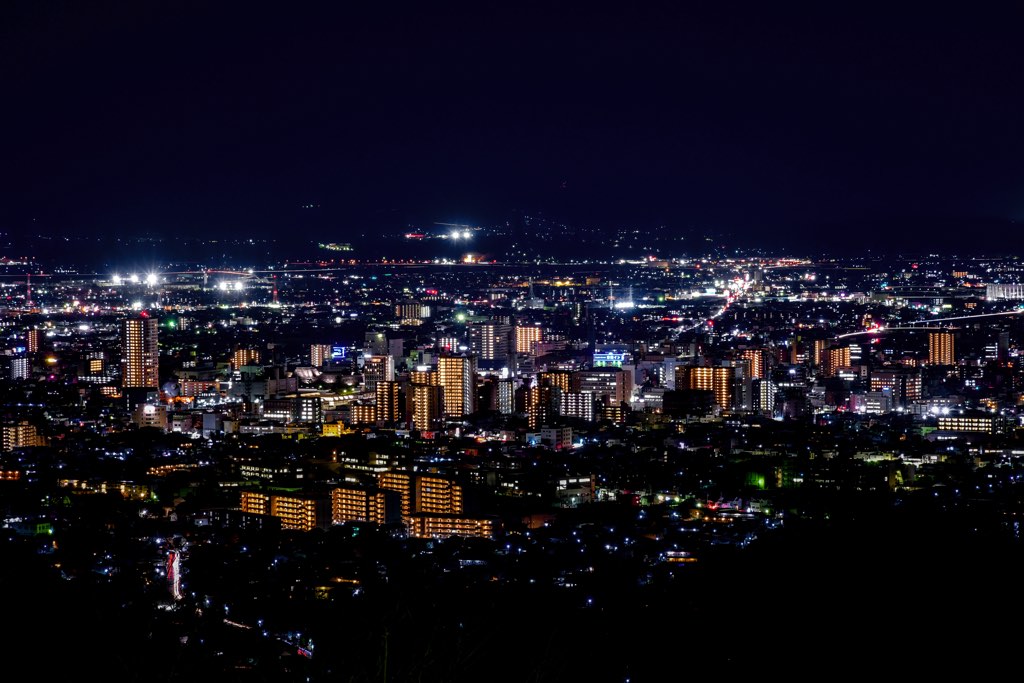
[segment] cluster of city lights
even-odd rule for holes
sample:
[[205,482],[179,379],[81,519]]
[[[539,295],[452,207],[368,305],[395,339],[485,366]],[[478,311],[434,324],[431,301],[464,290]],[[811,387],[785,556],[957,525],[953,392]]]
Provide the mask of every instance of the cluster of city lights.
[[125,277],[115,273],[111,278],[112,285],[118,286],[122,285],[126,282],[130,284],[139,284],[144,282],[148,286],[155,286],[159,281],[158,275],[154,273],[149,273],[142,277],[135,272]]

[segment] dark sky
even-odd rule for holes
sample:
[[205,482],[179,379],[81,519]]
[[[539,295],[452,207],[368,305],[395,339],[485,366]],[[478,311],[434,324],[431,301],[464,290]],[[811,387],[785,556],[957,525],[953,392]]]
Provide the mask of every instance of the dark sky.
[[696,227],[725,231],[755,245],[792,245],[807,241],[884,246],[888,238],[947,246],[982,235],[993,243],[1013,237],[1003,222],[1024,218],[1024,8],[932,4],[913,8],[855,3],[564,3],[66,2],[8,0],[0,5],[0,112],[3,128],[0,230],[82,234],[291,234],[304,223],[302,204],[318,204],[321,223],[338,231],[443,220],[487,223],[515,210],[542,211],[579,224]]

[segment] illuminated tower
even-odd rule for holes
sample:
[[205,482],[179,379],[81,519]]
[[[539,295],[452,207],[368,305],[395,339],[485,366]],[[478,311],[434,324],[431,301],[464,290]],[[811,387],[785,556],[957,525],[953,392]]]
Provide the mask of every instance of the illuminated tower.
[[951,332],[941,331],[929,333],[929,364],[936,365],[955,365],[954,336]]
[[475,358],[471,356],[441,356],[438,360],[438,370],[439,382],[442,389],[444,411],[446,415],[459,416],[469,415],[476,411],[476,395],[475,388],[476,366]]
[[158,343],[158,320],[144,313],[137,318],[123,320],[121,330],[122,368],[122,388],[158,388],[158,364],[159,360]]

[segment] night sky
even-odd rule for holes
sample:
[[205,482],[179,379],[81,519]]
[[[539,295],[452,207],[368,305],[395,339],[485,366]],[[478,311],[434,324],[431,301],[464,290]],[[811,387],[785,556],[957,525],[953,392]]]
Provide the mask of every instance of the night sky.
[[292,235],[312,210],[339,240],[347,231],[445,221],[485,224],[517,211],[543,212],[575,224],[717,230],[753,246],[788,248],[809,244],[884,249],[892,243],[949,249],[966,244],[1005,249],[1015,220],[1024,218],[1024,8],[929,4],[918,8],[852,3],[642,3],[473,3],[51,2],[8,0],[0,5],[0,77],[3,135],[0,231],[118,235]]

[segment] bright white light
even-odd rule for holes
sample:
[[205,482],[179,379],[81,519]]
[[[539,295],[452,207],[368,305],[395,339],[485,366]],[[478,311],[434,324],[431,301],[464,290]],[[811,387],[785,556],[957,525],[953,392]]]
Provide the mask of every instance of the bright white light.
[[134,274],[129,275],[129,281],[134,284],[137,284],[140,280],[139,276],[138,275],[133,273]]
[[146,285],[152,286],[156,284],[158,280],[157,275],[153,273],[146,274]]
[[141,310],[143,307],[143,303],[140,301],[136,301],[132,303],[132,306],[133,310]]
[[88,332],[90,328],[88,324],[83,323],[78,326],[79,331],[84,332]]
[[228,283],[225,281],[219,281],[217,284],[217,288],[225,292],[228,288]]
[[339,324],[343,322],[343,318],[341,316],[337,316],[334,320],[336,324]]
[[451,232],[449,236],[450,238],[454,240],[458,240],[460,236],[460,233],[456,232]]
[[237,292],[238,291],[242,290],[244,286],[242,281],[236,281],[234,284],[234,288]]
[[462,235],[461,235],[463,239],[470,239],[471,235],[470,231],[467,230],[462,232]]
[[120,285],[124,282],[123,281],[121,276],[116,274],[112,276],[112,283],[115,285]]

